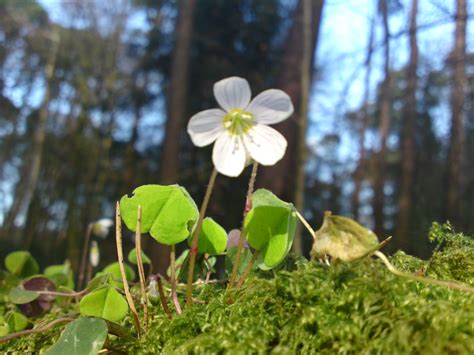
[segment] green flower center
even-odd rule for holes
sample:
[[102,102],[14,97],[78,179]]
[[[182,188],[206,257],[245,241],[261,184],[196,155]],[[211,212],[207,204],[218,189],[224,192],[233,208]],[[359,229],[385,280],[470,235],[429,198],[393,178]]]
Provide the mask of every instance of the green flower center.
[[225,116],[224,121],[224,126],[231,134],[235,135],[239,135],[246,134],[251,128],[254,125],[253,120],[254,120],[253,115],[249,112],[245,112],[240,109],[233,109]]

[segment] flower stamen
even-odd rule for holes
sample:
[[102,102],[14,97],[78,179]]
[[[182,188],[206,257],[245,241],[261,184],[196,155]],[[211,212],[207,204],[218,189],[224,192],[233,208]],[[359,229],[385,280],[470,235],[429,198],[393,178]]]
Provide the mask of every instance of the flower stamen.
[[243,111],[242,109],[234,109],[229,111],[229,112],[224,118],[224,126],[230,134],[235,135],[242,135],[247,133],[251,129],[254,124],[254,118],[252,113]]

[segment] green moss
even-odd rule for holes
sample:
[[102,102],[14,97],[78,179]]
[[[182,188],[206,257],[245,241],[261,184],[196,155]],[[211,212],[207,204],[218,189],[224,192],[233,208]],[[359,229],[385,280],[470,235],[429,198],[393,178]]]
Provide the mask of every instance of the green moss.
[[[235,302],[228,304],[224,296],[224,285],[196,286],[195,297],[207,303],[197,303],[189,310],[169,321],[156,306],[152,309],[153,317],[148,334],[135,342],[114,338],[109,343],[109,347],[125,350],[130,354],[241,353],[273,353],[277,354],[298,353],[371,353],[474,354],[474,295],[465,292],[403,279],[388,272],[379,260],[367,258],[351,263],[337,263],[330,267],[291,257],[277,272],[255,273],[241,289],[229,294]],[[428,262],[398,252],[391,260],[396,266],[412,272],[423,272],[438,279],[453,279],[473,285],[474,244],[471,238],[458,234],[450,236],[444,233],[446,237]],[[15,346],[20,343],[36,344],[36,350],[46,338],[49,344],[48,333],[40,337],[25,338],[9,344],[0,350],[22,350]],[[126,326],[132,327],[131,320],[126,318]]]

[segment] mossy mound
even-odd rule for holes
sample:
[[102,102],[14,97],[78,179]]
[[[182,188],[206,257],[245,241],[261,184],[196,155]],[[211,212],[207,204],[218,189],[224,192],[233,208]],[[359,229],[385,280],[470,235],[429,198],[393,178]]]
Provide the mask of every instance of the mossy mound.
[[[185,310],[181,316],[176,316],[170,321],[162,313],[158,306],[152,309],[153,315],[148,333],[139,340],[127,340],[111,337],[106,347],[132,354],[241,353],[323,353],[474,354],[474,294],[404,279],[390,274],[380,260],[367,258],[351,263],[339,263],[329,266],[292,257],[278,271],[253,274],[242,288],[227,295],[234,301],[229,305],[223,283],[196,287],[195,298],[205,302],[195,304],[191,310]],[[390,259],[398,268],[435,278],[456,280],[474,286],[474,239],[440,229],[444,236],[442,240],[437,240],[444,245],[436,250],[429,261],[424,261],[399,252]],[[58,329],[48,334],[18,340],[7,345],[9,350],[28,349],[21,344],[37,349],[44,340],[43,347],[60,333]],[[126,327],[132,328],[131,320],[127,318]]]

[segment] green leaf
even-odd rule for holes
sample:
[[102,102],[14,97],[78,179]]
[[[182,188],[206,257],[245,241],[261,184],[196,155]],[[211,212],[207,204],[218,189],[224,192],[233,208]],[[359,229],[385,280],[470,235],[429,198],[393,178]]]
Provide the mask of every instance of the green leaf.
[[89,282],[86,288],[89,292],[93,291],[94,290],[108,286],[110,282],[111,275],[108,273],[97,273],[93,279]]
[[27,328],[28,324],[28,319],[23,314],[13,311],[8,313],[5,317],[5,320],[9,327],[11,332],[16,332],[21,331]]
[[99,317],[114,322],[119,321],[125,317],[128,311],[128,304],[124,297],[118,293],[114,287],[107,287],[95,291],[83,297],[80,302],[79,308],[82,315],[87,316]]
[[102,348],[107,336],[108,330],[106,322],[104,320],[95,318],[79,318],[67,325],[63,333],[59,339],[46,353],[48,355],[61,355],[65,354],[72,355],[96,355]]
[[59,265],[52,265],[47,267],[44,271],[44,275],[52,281],[57,287],[62,286],[72,289],[74,289],[74,276],[71,268],[69,262]]
[[7,270],[14,274],[24,278],[37,274],[39,271],[39,265],[29,252],[25,251],[16,251],[7,255],[5,259],[5,265]]
[[[207,217],[203,221],[201,233],[200,232],[198,243],[198,252],[202,254],[217,255],[221,254],[225,251],[227,244],[227,234],[225,230],[216,222],[212,218]],[[188,244],[191,245],[192,241],[192,235],[188,239]]]
[[[104,273],[108,273],[112,275],[112,280],[111,285],[113,285],[117,287],[123,288],[122,278],[120,270],[120,266],[118,262],[114,262],[103,269],[102,273],[96,273],[101,276],[103,272]],[[132,267],[126,264],[124,264],[125,274],[128,281],[130,282],[134,280],[136,276],[135,272]]]
[[166,186],[158,185],[144,185],[134,190],[132,197],[123,196],[120,202],[120,208],[123,220],[127,227],[132,231],[136,231],[137,211],[139,204],[142,208],[142,232],[145,233],[149,232],[154,239],[163,244],[170,245],[179,243],[186,239],[192,231],[198,217],[198,210],[196,205],[185,189],[177,185]]
[[[133,264],[136,265],[138,264],[137,259],[137,257],[136,248],[135,248],[131,250],[128,255],[128,261]],[[149,257],[142,251],[142,260],[143,264],[151,264],[151,261]]]
[[246,237],[250,246],[262,253],[260,257],[262,262],[259,266],[263,269],[270,269],[278,265],[286,256],[290,250],[293,242],[297,219],[292,205],[279,199],[269,191],[264,189],[260,189],[255,192],[252,200],[253,206],[247,215],[245,221],[245,225]]
[[16,287],[10,290],[9,297],[10,301],[15,304],[26,304],[31,302],[35,300],[40,296],[37,292],[33,291],[27,290],[21,287]]
[[10,328],[6,322],[3,316],[0,316],[0,337],[2,337],[8,335],[10,332]]
[[347,217],[333,215],[328,210],[324,216],[322,227],[315,233],[315,240],[312,248],[311,255],[314,258],[320,258],[329,255],[334,259],[338,259],[344,261],[351,261],[360,258],[377,249],[378,245],[378,238],[373,232]]

